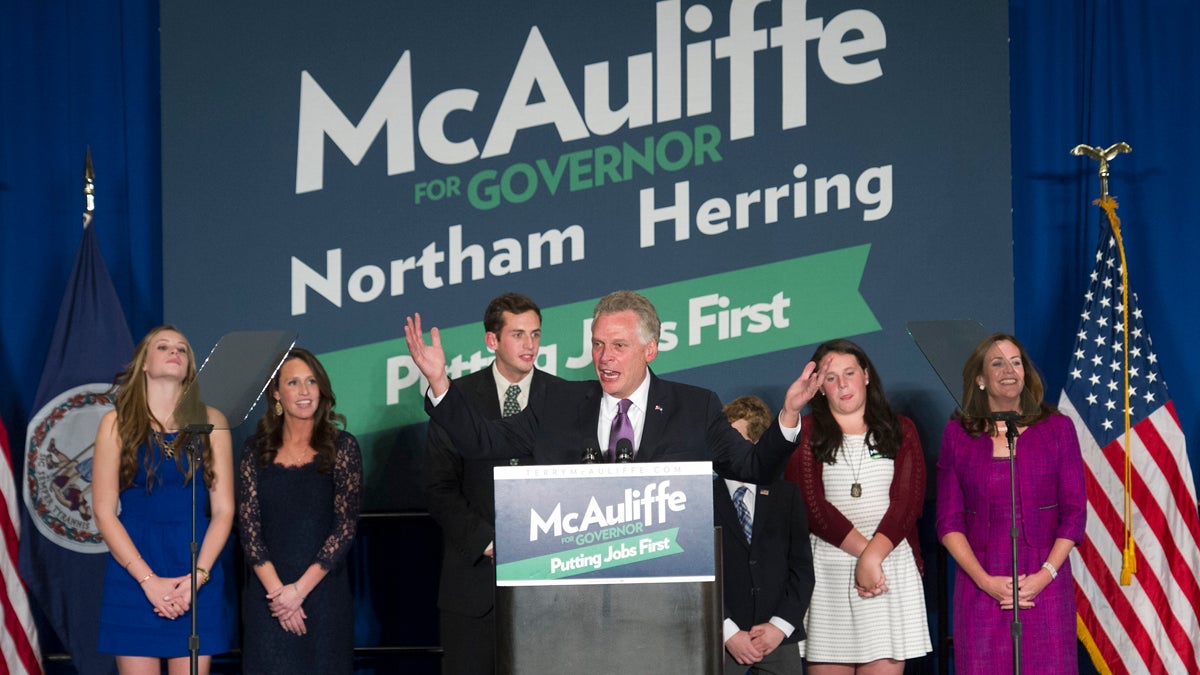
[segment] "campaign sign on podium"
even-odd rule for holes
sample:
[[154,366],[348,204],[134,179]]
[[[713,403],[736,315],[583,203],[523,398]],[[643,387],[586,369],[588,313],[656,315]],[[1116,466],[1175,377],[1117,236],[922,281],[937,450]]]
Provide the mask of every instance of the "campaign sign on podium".
[[681,462],[673,463],[645,463],[508,466],[495,468],[496,542],[495,546],[497,585],[512,586],[687,582],[712,581],[715,577],[711,462]]
[[721,603],[718,567],[719,552],[712,523],[712,462],[636,463],[499,467],[495,469],[497,672],[501,675],[538,675],[551,672],[678,672],[693,675],[719,675],[722,665]]

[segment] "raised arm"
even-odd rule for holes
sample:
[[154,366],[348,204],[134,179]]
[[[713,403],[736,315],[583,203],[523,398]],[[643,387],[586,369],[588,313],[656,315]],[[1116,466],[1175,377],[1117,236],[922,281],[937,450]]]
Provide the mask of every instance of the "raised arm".
[[439,329],[435,327],[430,330],[430,344],[425,344],[420,313],[406,318],[405,331],[405,338],[410,355],[418,369],[430,384],[430,389],[434,397],[441,397],[449,387],[449,378],[446,372],[446,358],[441,342]]
[[820,367],[810,360],[806,365],[802,373],[789,387],[785,395],[784,402],[779,415],[779,422],[784,429],[793,429],[799,425],[801,409],[809,402],[819,389],[827,370],[827,364]]

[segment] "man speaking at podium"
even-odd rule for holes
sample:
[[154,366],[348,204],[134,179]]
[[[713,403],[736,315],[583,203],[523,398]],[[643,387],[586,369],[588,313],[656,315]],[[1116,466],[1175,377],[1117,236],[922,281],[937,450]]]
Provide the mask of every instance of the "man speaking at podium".
[[592,326],[592,358],[598,380],[582,382],[560,381],[548,385],[544,406],[491,422],[479,412],[446,375],[446,360],[437,327],[431,330],[429,345],[425,342],[419,314],[406,318],[405,337],[412,360],[430,384],[425,408],[432,420],[446,430],[458,451],[468,458],[519,456],[522,464],[575,464],[591,449],[600,449],[604,461],[615,461],[619,445],[628,448],[634,462],[712,461],[716,472],[726,478],[764,484],[775,482],[793,451],[800,424],[800,411],[817,391],[824,374],[811,361],[788,389],[778,418],[755,445],[745,439],[727,422],[717,395],[708,389],[662,380],[649,371],[649,365],[657,356],[661,324],[654,306],[644,297],[632,291],[616,291],[602,298],[595,307]]

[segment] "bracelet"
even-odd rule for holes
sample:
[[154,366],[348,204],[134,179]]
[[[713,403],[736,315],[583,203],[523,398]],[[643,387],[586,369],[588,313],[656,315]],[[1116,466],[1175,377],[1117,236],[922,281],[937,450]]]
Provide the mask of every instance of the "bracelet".
[[138,560],[142,559],[142,555],[138,555],[137,557],[129,560],[124,566],[124,567],[127,571],[131,565]]
[[210,573],[204,567],[197,566],[196,571],[202,578],[204,583],[207,583],[210,579]]
[[303,603],[306,599],[306,595],[302,594],[299,589],[296,583],[293,583],[292,586],[294,590]]
[[154,576],[151,572],[139,580],[139,585],[142,585],[148,580]]
[[1050,574],[1053,581],[1057,576],[1057,569],[1049,561],[1043,562],[1042,568],[1047,570]]

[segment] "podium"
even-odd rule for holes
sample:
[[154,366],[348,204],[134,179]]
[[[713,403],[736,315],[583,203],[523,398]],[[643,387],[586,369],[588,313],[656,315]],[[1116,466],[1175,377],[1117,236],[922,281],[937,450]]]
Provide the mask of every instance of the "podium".
[[719,675],[723,666],[721,555],[719,538],[714,537],[712,510],[712,471],[710,462],[496,467],[496,583],[497,669],[502,674],[657,672],[693,675]]

